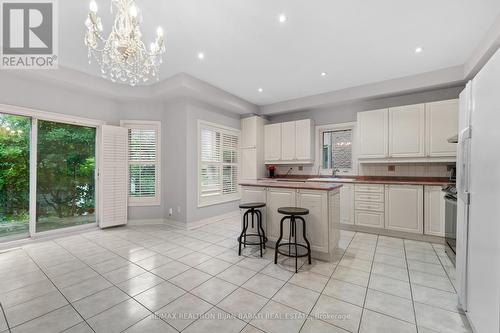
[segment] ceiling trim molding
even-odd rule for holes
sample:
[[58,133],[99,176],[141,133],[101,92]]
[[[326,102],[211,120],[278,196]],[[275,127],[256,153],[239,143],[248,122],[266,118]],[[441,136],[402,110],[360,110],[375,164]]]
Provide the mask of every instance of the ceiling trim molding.
[[464,75],[467,80],[472,79],[490,59],[500,47],[500,14],[496,19],[494,23],[486,35],[481,41],[470,58],[464,65]]
[[283,113],[293,112],[310,109],[316,109],[322,107],[348,103],[354,101],[377,98],[387,97],[424,91],[432,89],[436,89],[456,86],[465,82],[464,77],[464,66],[456,66],[444,69],[416,75],[384,81],[330,92],[320,94],[271,104],[259,107],[261,115],[271,115]]
[[180,98],[189,98],[204,102],[236,114],[245,114],[258,112],[259,107],[223,90],[184,73],[180,73],[157,83],[151,85],[131,87],[127,85],[114,83],[98,77],[64,67],[59,67],[58,70],[12,71],[8,73],[29,80],[34,80],[44,83],[52,84],[58,87],[80,91],[82,90],[103,97],[111,99],[117,102],[142,100],[166,102]]

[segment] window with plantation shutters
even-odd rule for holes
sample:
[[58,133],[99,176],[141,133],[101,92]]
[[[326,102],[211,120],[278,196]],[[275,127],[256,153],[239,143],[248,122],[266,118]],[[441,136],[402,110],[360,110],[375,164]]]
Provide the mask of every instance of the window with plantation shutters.
[[160,199],[160,137],[161,123],[154,121],[121,121],[122,126],[128,128],[129,173],[128,182],[128,187],[129,205],[141,206],[142,205],[160,205]]
[[236,200],[240,198],[238,183],[238,150],[239,132],[240,131],[201,121],[199,123],[199,206],[203,206]]

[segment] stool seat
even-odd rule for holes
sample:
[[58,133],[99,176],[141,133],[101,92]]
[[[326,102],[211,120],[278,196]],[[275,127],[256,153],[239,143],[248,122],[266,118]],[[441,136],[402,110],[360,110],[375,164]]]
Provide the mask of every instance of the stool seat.
[[244,203],[246,204],[241,204],[240,203],[239,208],[244,209],[253,209],[265,207],[267,205],[264,203]]
[[295,216],[301,215],[305,215],[309,214],[309,210],[304,208],[294,207],[280,207],[282,208],[278,208],[278,212],[282,214],[289,215],[297,215]]

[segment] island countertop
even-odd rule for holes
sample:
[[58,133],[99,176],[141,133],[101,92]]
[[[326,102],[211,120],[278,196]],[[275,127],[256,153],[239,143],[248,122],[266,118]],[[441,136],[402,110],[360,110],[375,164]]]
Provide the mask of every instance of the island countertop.
[[330,191],[338,189],[343,186],[342,184],[336,183],[307,182],[301,181],[286,181],[271,179],[261,179],[259,180],[254,180],[240,181],[239,185],[243,186],[283,188],[298,189],[319,190]]

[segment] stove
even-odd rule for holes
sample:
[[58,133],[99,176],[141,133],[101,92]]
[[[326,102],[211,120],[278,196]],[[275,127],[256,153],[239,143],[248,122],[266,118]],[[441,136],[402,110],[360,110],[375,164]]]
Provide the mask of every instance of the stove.
[[446,252],[451,261],[455,264],[456,258],[456,245],[457,223],[457,190],[455,185],[450,185],[443,187],[442,191],[445,193],[444,200],[445,198],[445,230]]

